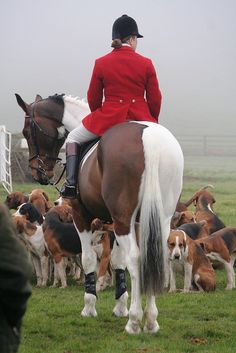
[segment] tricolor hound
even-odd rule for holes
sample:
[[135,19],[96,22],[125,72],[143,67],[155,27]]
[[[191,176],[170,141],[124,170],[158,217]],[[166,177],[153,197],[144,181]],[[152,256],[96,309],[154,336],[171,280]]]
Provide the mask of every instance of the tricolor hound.
[[176,273],[181,272],[184,276],[184,292],[189,292],[192,288],[192,281],[200,291],[211,291],[215,290],[215,274],[211,264],[209,260],[202,250],[184,231],[180,230],[171,230],[168,240],[169,257],[170,271],[170,292],[176,292]]
[[211,260],[215,260],[223,263],[227,274],[227,283],[226,290],[230,290],[235,288],[235,280],[234,265],[236,257],[236,228],[226,227],[212,234],[208,237],[194,241],[202,247],[204,251]]

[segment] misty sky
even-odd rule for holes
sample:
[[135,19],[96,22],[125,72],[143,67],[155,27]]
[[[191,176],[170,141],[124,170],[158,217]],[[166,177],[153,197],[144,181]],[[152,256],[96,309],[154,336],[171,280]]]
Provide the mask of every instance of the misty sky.
[[10,132],[20,132],[23,126],[23,112],[17,105],[14,93],[18,93],[28,103],[32,103],[37,93],[45,97],[57,93],[64,93],[85,98],[95,59],[109,52],[111,41],[111,28],[115,19],[123,14],[128,14],[136,20],[143,39],[139,39],[137,51],[141,54],[151,58],[156,68],[163,97],[163,103],[159,121],[175,134],[235,134],[236,118],[236,0],[121,0],[117,1],[107,0],[63,0],[0,0],[0,26],[1,32],[0,56],[1,60],[0,71],[0,124],[5,125]]

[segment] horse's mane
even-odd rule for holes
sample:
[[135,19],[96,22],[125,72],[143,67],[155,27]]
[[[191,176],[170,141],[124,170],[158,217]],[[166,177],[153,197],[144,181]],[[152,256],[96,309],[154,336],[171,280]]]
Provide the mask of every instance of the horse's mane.
[[57,93],[53,95],[48,97],[48,99],[50,99],[54,101],[55,103],[60,104],[64,104],[64,102],[71,103],[75,104],[83,108],[87,108],[88,104],[84,98],[82,99],[81,99],[78,97],[74,97],[70,95],[62,94],[57,94]]
[[88,105],[88,104],[84,98],[82,99],[81,99],[78,97],[74,97],[70,95],[64,95],[63,97],[64,101],[69,103],[73,103],[80,106],[81,108],[81,106],[86,108]]

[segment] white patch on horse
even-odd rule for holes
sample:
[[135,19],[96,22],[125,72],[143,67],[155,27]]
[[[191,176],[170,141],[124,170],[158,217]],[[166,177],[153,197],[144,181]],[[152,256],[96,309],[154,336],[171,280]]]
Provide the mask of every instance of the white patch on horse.
[[64,126],[59,127],[57,128],[58,134],[58,139],[64,138],[66,133],[66,130]]
[[79,99],[78,97],[74,97],[66,95],[63,98],[65,106],[64,107],[64,112],[62,120],[62,122],[65,126],[65,127],[69,132],[73,130],[82,120],[85,117],[90,113],[90,110],[87,101],[86,103],[84,99]]

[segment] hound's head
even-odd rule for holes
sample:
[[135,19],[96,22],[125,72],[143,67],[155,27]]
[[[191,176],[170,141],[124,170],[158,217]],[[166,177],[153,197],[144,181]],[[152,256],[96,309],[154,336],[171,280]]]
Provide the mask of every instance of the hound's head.
[[169,252],[169,259],[173,261],[174,260],[182,260],[182,258],[186,257],[186,256],[188,249],[187,240],[187,236],[185,232],[181,230],[171,230],[170,233],[169,237],[167,241]]
[[61,204],[63,205],[53,207],[49,212],[50,213],[52,212],[57,214],[58,215],[61,222],[66,223],[71,223],[73,222],[72,211],[72,207],[67,204]]
[[13,223],[14,223],[19,234],[25,233],[26,235],[30,236],[34,235],[37,230],[37,226],[28,221],[25,216],[14,216],[13,219]]
[[179,212],[175,212],[171,220],[171,229],[174,229],[178,227],[183,224],[188,223],[195,223],[196,221],[195,215],[194,212],[186,210],[186,211]]
[[42,189],[33,189],[29,195],[29,202],[30,202],[35,205],[35,206],[39,211],[43,215],[49,211],[50,208],[51,210],[52,205],[46,192]]
[[211,208],[213,204],[214,203],[216,202],[214,197],[212,193],[206,189],[210,188],[208,187],[213,188],[213,186],[211,185],[207,185],[196,192],[192,199],[194,206],[198,209],[204,208],[206,207]]
[[42,224],[43,222],[43,217],[42,215],[34,205],[29,202],[28,203],[24,203],[18,207],[17,211],[12,215],[15,216],[25,216],[26,219],[32,223],[37,222],[38,224]]
[[28,201],[28,197],[26,196],[21,192],[17,191],[18,192],[13,192],[11,193],[6,197],[5,204],[9,209],[16,209],[23,203]]

